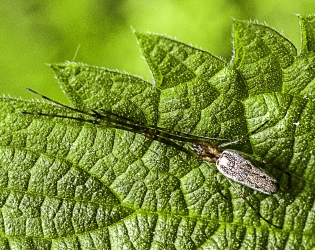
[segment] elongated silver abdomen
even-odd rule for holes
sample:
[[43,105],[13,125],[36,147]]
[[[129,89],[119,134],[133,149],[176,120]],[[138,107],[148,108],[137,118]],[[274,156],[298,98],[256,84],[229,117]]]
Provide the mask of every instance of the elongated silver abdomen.
[[266,194],[270,195],[275,193],[279,190],[279,185],[277,181],[269,174],[264,170],[259,167],[254,165],[251,161],[243,156],[237,152],[233,150],[224,150],[216,162],[217,169],[225,176],[230,179],[235,181]]

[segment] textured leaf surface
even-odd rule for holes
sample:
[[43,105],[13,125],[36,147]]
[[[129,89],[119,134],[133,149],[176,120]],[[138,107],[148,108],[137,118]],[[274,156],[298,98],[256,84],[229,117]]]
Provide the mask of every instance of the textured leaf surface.
[[79,117],[84,116],[46,102],[19,100],[5,97],[1,99],[0,156],[0,188],[1,206],[0,227],[1,232],[0,249],[311,249],[315,247],[315,204],[314,183],[315,175],[314,116],[315,112],[314,81],[315,72],[314,63],[314,15],[300,16],[303,37],[301,54],[297,55],[296,48],[284,37],[272,29],[261,24],[239,21],[234,21],[234,57],[229,64],[207,52],[162,36],[145,33],[136,33],[140,47],[154,78],[153,84],[138,77],[119,72],[72,62],[51,65],[58,81],[74,107],[85,110],[106,110],[137,121],[202,136],[236,139],[255,129],[264,122],[270,121],[246,142],[233,147],[239,150],[262,158],[269,163],[264,166],[280,183],[280,191],[274,195],[269,196],[240,185],[236,185],[264,217],[284,228],[278,229],[261,220],[255,213],[237,194],[213,164],[202,162],[172,147],[148,139],[141,135],[104,126],[66,119],[20,114],[23,110]]

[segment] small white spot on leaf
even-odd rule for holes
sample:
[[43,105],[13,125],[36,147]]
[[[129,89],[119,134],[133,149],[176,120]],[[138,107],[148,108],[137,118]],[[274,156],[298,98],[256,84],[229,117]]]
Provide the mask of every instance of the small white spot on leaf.
[[298,122],[294,123],[292,124],[298,126],[299,126],[300,123]]

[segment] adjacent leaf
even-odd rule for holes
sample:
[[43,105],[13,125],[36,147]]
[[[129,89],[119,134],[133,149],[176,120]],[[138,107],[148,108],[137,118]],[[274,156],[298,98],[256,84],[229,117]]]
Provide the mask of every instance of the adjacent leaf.
[[110,111],[138,122],[149,124],[202,136],[237,139],[252,131],[264,122],[269,121],[265,126],[243,143],[234,145],[236,149],[262,158],[269,163],[264,166],[280,183],[281,189],[274,195],[269,196],[240,185],[236,185],[264,217],[284,228],[278,229],[265,222],[237,195],[224,176],[220,175],[213,164],[202,162],[172,147],[146,138],[142,135],[114,128],[113,124],[104,121],[104,126],[70,119],[33,115],[22,115],[20,111],[39,112],[89,119],[85,116],[47,102],[27,101],[3,97],[1,101],[0,153],[1,235],[0,245],[2,249],[282,249],[288,247],[295,249],[311,249],[315,247],[314,164],[315,149],[313,141],[315,134],[313,117],[315,113],[314,82],[314,15],[300,16],[303,37],[301,54],[297,55],[295,47],[285,38],[274,30],[260,24],[241,21],[234,21],[234,57],[229,64],[207,52],[165,37],[146,33],[135,32],[142,51],[154,78],[154,83],[147,82],[139,77],[120,72],[73,62],[60,63],[51,65],[57,79],[74,107],[84,110]]

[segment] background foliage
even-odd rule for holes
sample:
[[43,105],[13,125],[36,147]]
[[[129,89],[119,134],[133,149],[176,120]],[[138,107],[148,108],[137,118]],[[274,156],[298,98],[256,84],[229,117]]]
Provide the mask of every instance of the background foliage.
[[232,54],[231,35],[232,19],[267,21],[270,26],[275,28],[279,31],[283,30],[285,35],[299,48],[300,38],[298,22],[294,13],[309,13],[313,0],[293,1],[270,0],[266,1],[224,1],[206,0],[192,1],[188,0],[178,1],[170,1],[108,0],[104,1],[96,0],[68,0],[62,1],[16,0],[16,1],[0,1],[0,16],[1,20],[0,33],[0,71],[1,93],[28,98],[34,97],[25,91],[25,87],[31,87],[43,93],[48,93],[52,97],[66,102],[66,99],[52,77],[52,72],[44,63],[59,62],[72,59],[79,44],[82,46],[75,60],[80,61],[93,65],[105,66],[109,68],[124,70],[128,72],[144,76],[151,81],[151,77],[141,55],[130,27],[140,31],[150,31],[156,33],[169,35],[189,44],[197,45],[229,61]]

